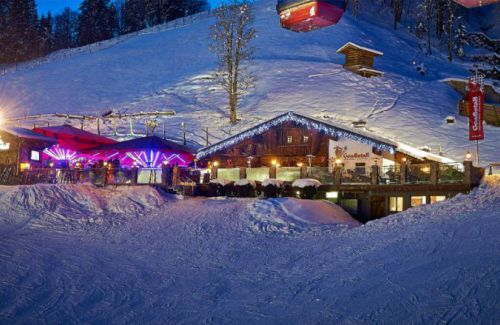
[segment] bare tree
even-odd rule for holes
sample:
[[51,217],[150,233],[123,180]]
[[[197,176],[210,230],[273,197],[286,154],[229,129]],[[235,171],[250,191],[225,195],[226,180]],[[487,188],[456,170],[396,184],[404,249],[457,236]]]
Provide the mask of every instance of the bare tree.
[[239,95],[253,84],[253,78],[248,69],[242,66],[242,61],[251,60],[253,56],[254,50],[250,43],[254,39],[256,34],[253,24],[254,19],[251,6],[248,0],[232,0],[220,6],[215,12],[216,22],[211,28],[211,37],[213,41],[210,48],[217,56],[219,60],[219,70],[217,76],[219,81],[228,94],[229,104],[230,120],[233,125],[237,122],[237,111]]

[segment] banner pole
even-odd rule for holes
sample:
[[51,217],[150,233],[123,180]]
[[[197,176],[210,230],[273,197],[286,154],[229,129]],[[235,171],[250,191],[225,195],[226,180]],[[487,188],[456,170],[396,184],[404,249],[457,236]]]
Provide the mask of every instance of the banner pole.
[[478,168],[479,166],[479,140],[476,140],[476,164]]

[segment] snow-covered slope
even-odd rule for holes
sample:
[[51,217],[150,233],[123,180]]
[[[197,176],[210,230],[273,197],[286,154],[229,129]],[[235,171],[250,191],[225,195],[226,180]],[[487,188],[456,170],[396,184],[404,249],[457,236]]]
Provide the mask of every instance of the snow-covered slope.
[[[417,208],[360,226],[347,219],[313,220],[302,214],[300,223],[295,214],[301,201],[282,202],[253,199],[182,199],[164,196],[149,187],[108,189],[55,185],[39,185],[28,187],[0,187],[0,323],[217,323],[301,324],[308,323],[471,323],[492,324],[498,322],[500,299],[500,247],[498,213],[500,206],[500,178],[490,178],[490,185],[485,184],[468,195],[461,195],[444,202]],[[283,206],[296,207],[291,215]],[[316,209],[326,211],[330,206]]]
[[[209,28],[214,19],[201,17],[188,26],[159,32],[151,31],[94,49],[92,53],[73,54],[65,58],[59,52],[59,60],[12,72],[0,77],[0,105],[8,116],[41,113],[101,113],[109,109],[122,112],[174,109],[179,114],[168,121],[169,136],[179,138],[181,121],[187,122],[191,140],[203,144],[204,135],[203,128],[208,126],[212,142],[269,118],[290,110],[305,114],[333,119],[347,124],[360,118],[368,121],[368,128],[390,138],[418,146],[429,145],[436,153],[441,144],[444,154],[461,161],[466,150],[473,150],[473,143],[467,142],[467,118],[458,116],[457,104],[460,96],[440,80],[447,77],[466,76],[467,72],[461,64],[449,64],[443,54],[428,58],[419,52],[416,40],[404,31],[392,31],[346,15],[337,26],[305,34],[297,34],[280,28],[272,0],[256,1],[256,27],[259,35],[255,42],[256,58],[251,68],[257,77],[256,86],[241,101],[240,117],[243,121],[233,128],[228,123],[225,94],[211,76],[217,67],[215,57],[208,50]],[[375,68],[387,72],[383,78],[366,79],[342,69],[343,57],[335,53],[347,40],[385,52],[384,56],[376,60]],[[486,140],[482,144],[481,156],[483,163],[500,161],[500,130],[486,125]],[[419,76],[412,61],[425,64],[427,71],[426,76]],[[444,121],[450,114],[458,117],[456,125],[446,125]]]

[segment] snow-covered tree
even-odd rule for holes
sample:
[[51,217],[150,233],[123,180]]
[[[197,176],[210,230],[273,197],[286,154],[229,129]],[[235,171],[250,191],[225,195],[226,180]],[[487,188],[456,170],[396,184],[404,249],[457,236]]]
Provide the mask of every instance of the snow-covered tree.
[[432,54],[431,41],[431,27],[433,19],[435,8],[435,0],[423,0],[417,7],[417,36],[424,36],[424,34],[426,38],[427,52],[428,54]]
[[463,24],[462,17],[458,17],[457,22],[457,26],[455,35],[453,48],[454,48],[455,55],[461,58],[465,56],[465,48],[468,44],[469,46],[467,35],[467,30],[465,25]]
[[239,95],[246,89],[251,86],[253,79],[248,70],[243,67],[242,62],[247,61],[252,59],[254,50],[250,43],[256,37],[256,32],[253,26],[254,19],[251,4],[246,0],[233,0],[222,5],[215,12],[216,22],[211,28],[211,33],[212,43],[210,48],[217,56],[219,60],[219,80],[228,95],[230,116],[230,120],[233,124],[237,122],[237,111]]
[[452,0],[446,0],[447,18],[446,16],[445,25],[445,31],[447,36],[447,40],[446,45],[447,43],[448,61],[452,61],[453,58],[454,28],[457,18],[456,14],[455,13],[457,7],[456,3]]

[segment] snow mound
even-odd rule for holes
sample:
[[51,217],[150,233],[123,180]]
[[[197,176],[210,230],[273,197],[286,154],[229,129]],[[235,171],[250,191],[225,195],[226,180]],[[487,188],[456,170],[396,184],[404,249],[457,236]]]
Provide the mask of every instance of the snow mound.
[[224,179],[213,179],[209,181],[211,182],[209,183],[218,184],[224,186],[229,184],[233,182],[232,181]]
[[325,226],[345,226],[352,227],[361,225],[345,211],[341,207],[329,202],[325,201],[301,200],[293,198],[273,198],[275,199],[259,200],[251,202],[248,207],[250,220],[252,224],[252,229],[257,232],[276,233],[282,233],[286,234],[302,232]]
[[262,186],[264,187],[268,187],[266,186],[272,185],[278,187],[278,188],[282,186],[283,182],[283,181],[275,179],[266,179],[262,181]]
[[0,212],[4,216],[0,221],[15,224],[22,222],[34,222],[42,226],[54,224],[88,223],[107,224],[117,223],[121,219],[135,218],[153,211],[158,210],[169,201],[155,189],[148,186],[131,188],[126,187],[106,188],[98,188],[91,185],[64,185],[40,184],[31,186],[0,186]]
[[256,186],[256,182],[252,180],[244,179],[239,179],[233,184],[236,186],[242,186],[251,185],[254,189]]
[[317,188],[321,186],[321,182],[315,179],[298,179],[294,181],[292,185],[294,187],[302,188],[309,187],[313,187]]

